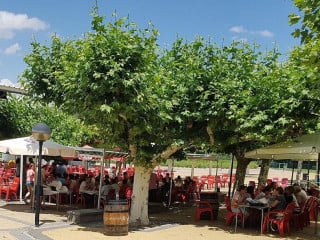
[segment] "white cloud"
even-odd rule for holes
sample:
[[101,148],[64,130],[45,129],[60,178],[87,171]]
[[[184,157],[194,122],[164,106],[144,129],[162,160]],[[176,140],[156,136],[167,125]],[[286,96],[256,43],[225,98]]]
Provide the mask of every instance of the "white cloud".
[[8,79],[0,79],[0,85],[3,85],[11,87],[19,87],[19,84],[15,84]]
[[236,33],[243,33],[248,31],[242,26],[234,26],[230,28],[229,31]]
[[10,55],[10,54],[14,54],[21,49],[20,45],[17,43],[14,44],[10,46],[4,50],[4,53]]
[[31,18],[27,16],[29,15],[23,14],[16,14],[4,11],[0,11],[0,39],[9,39],[13,37],[15,33],[15,31],[24,30],[31,30],[35,31],[44,30],[48,28],[49,26],[44,22],[37,18]]
[[269,38],[274,36],[274,33],[268,30],[261,30],[255,31],[249,30],[245,28],[242,26],[234,26],[230,28],[229,31],[235,33],[239,34],[244,33],[248,33],[252,35],[258,35],[262,37],[267,37]]
[[275,34],[268,30],[260,30],[262,31],[258,31],[254,33],[263,37],[273,37],[274,35]]

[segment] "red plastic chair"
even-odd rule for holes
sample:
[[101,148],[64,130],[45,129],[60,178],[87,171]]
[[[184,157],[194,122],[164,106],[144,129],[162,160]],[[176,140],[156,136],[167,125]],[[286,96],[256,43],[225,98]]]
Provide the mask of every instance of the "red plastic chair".
[[131,187],[127,187],[126,189],[126,193],[125,193],[127,201],[128,201],[128,208],[130,212],[131,206],[131,199],[133,191]]
[[208,175],[207,182],[207,189],[213,189],[214,188],[215,178],[214,176],[210,175]]
[[134,168],[132,167],[128,167],[127,171],[128,175],[128,177],[134,176]]
[[218,188],[225,187],[224,183],[221,181],[221,176],[217,175],[216,177],[215,175],[215,183]]
[[206,185],[206,189],[208,189],[207,177],[208,179],[207,175],[202,175],[200,179],[201,181],[201,185],[203,190],[204,189]]
[[269,228],[269,226],[272,231],[278,231],[280,236],[283,237],[285,233],[290,233],[290,220],[292,216],[294,208],[295,208],[295,202],[294,204],[293,202],[288,204],[285,210],[273,210],[268,213],[264,218],[263,227],[262,232],[265,233]]
[[308,208],[309,221],[315,221],[316,209],[318,205],[318,202],[316,197],[309,197],[312,198],[311,202],[308,207]]
[[310,209],[314,208],[316,200],[316,198],[311,196],[306,200],[305,204],[304,213],[302,217],[303,226],[309,226],[310,224],[310,216],[311,214],[311,219],[313,217],[312,215],[314,214],[310,213],[312,214],[309,213],[313,210]]
[[19,189],[20,183],[20,178],[18,177],[14,177],[13,182],[8,184],[1,187],[0,196],[0,200],[2,196],[2,193],[5,193],[6,197],[5,196],[5,201],[8,202],[9,198],[14,197],[15,200],[19,199],[18,198],[17,194]]
[[226,207],[226,220],[225,224],[228,226],[230,226],[235,218],[235,231],[236,231],[238,223],[238,221],[241,222],[242,220],[243,215],[241,211],[237,212],[239,213],[232,212],[231,207],[231,201],[229,197],[230,196],[224,196],[225,203]]
[[294,226],[296,231],[301,230],[303,230],[304,224],[305,209],[306,205],[306,201],[301,204],[300,205],[300,212],[297,213],[293,212],[292,216],[291,220],[292,219]]
[[221,178],[221,182],[224,186],[228,186],[229,188],[229,183],[230,177],[229,179],[229,174],[225,173],[223,174],[222,174]]
[[267,179],[266,182],[267,185],[270,185],[272,183],[272,179]]
[[71,174],[72,172],[72,166],[71,165],[67,165],[67,174]]
[[202,213],[204,213],[208,212],[210,215],[210,220],[213,221],[213,209],[209,202],[207,201],[199,200],[201,201],[196,201],[196,210],[195,221],[199,221]]
[[283,188],[287,187],[289,182],[288,178],[282,178],[281,181],[281,187]]
[[85,167],[81,166],[80,165],[79,170],[80,174],[87,174],[87,171]]

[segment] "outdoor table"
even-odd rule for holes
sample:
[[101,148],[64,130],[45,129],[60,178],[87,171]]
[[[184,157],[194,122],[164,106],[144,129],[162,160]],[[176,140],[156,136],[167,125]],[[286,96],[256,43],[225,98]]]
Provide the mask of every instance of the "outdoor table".
[[55,195],[56,199],[55,198],[56,204],[56,208],[59,209],[59,193],[60,192],[51,190],[50,186],[46,186],[46,184],[43,189],[43,193],[44,197],[47,196],[49,197],[49,203],[51,203],[51,196],[54,195]]
[[[268,212],[270,208],[268,205],[261,206],[257,206],[246,204],[244,205],[239,205],[239,208],[249,208],[259,210],[261,211],[260,229],[261,235],[263,232],[263,226],[264,216],[264,212],[267,208]],[[242,226],[244,229],[244,215],[243,213]]]

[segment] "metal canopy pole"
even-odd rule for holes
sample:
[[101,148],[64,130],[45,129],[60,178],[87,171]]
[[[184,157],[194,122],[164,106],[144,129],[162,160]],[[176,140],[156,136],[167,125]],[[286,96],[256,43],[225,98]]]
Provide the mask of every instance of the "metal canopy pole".
[[100,209],[100,204],[101,194],[101,190],[104,177],[104,161],[105,155],[105,151],[103,148],[102,153],[102,157],[100,167],[100,178],[99,189],[98,194],[97,209]]
[[292,161],[292,168],[291,181],[291,185],[293,185],[293,181],[294,171],[295,167],[294,166],[295,161]]
[[230,199],[231,195],[231,191],[232,181],[233,168],[234,158],[234,154],[232,154],[232,158],[231,163],[230,172],[229,183],[228,196]]
[[20,174],[19,172],[20,176],[19,183],[20,184],[19,195],[20,203],[24,202],[23,201],[23,197],[22,194],[23,194],[22,190],[24,189],[22,189],[23,183],[23,176],[24,178],[23,174],[24,166],[23,155],[21,155],[20,158]]
[[318,153],[318,157],[317,168],[317,180],[316,178],[317,185],[319,188],[320,182],[319,181],[320,167],[320,153]]

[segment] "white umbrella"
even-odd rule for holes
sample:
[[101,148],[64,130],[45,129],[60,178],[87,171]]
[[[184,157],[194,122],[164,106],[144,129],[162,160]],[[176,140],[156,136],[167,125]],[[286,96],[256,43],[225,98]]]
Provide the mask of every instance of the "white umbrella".
[[[39,142],[35,140],[32,136],[28,136],[30,137],[25,137],[6,140],[0,141],[0,152],[5,153],[13,155],[18,155],[35,156],[39,155]],[[76,151],[74,148],[65,146],[61,144],[55,142],[49,139],[43,143],[42,154],[44,156],[55,156],[70,157],[72,156],[76,157]]]
[[[39,156],[39,142],[35,140],[32,136],[28,136],[30,137],[25,137],[6,140],[0,141],[0,152],[9,154],[14,155],[21,155],[20,168],[20,201],[22,201],[22,192],[23,178],[22,180],[23,172],[23,156]],[[76,150],[73,148],[65,146],[61,144],[55,142],[49,139],[43,143],[42,156],[53,156],[72,157],[72,156],[76,157]]]

